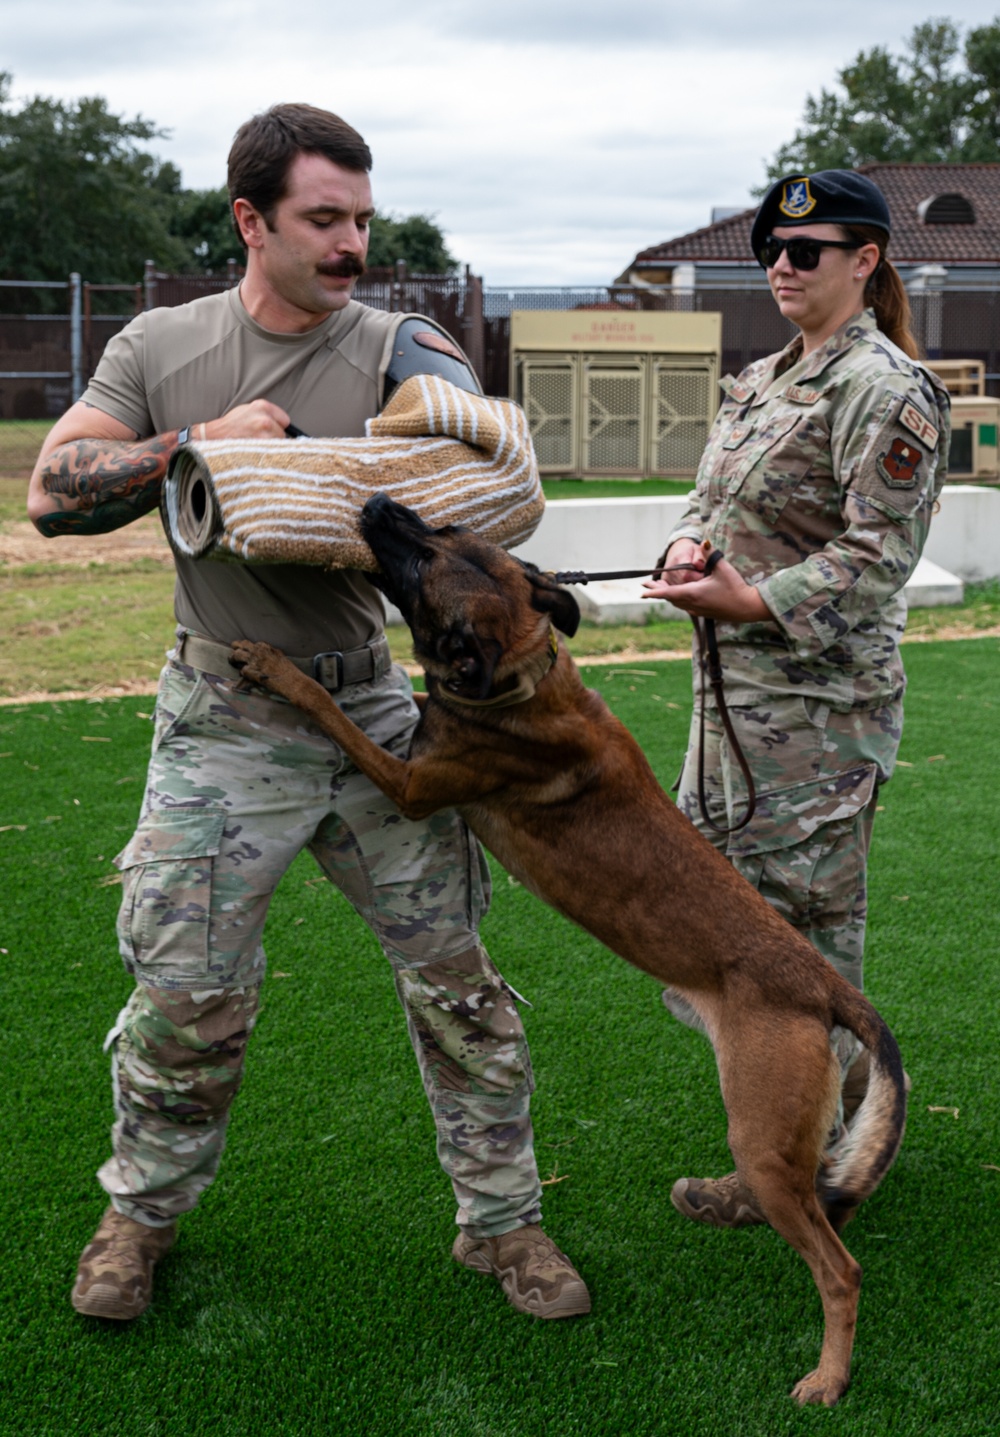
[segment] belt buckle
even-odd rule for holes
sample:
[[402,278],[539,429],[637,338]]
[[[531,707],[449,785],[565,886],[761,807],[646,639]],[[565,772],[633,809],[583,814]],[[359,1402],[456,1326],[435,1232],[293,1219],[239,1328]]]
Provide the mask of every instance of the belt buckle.
[[[344,656],[342,651],[330,651],[314,655],[313,660],[313,677],[329,692],[337,692],[343,688],[345,672],[344,665]],[[330,683],[326,677],[327,665],[332,660],[336,678],[334,683]]]

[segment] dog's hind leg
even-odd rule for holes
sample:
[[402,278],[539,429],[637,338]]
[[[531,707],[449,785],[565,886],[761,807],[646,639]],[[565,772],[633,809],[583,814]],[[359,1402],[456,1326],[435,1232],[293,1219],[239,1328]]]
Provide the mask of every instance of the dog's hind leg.
[[742,1183],[750,1189],[771,1226],[801,1255],[809,1267],[822,1300],[825,1328],[819,1365],[796,1385],[792,1394],[799,1403],[835,1404],[848,1385],[862,1271],[835,1234],[816,1194],[816,1176],[835,1110],[840,1075],[821,1024],[789,1022],[783,1024],[782,1041],[764,1056],[759,1033],[726,1045],[728,1054],[740,1054],[736,1062],[719,1062],[729,1117],[729,1141]]
[[847,1251],[831,1227],[814,1192],[810,1190],[801,1191],[801,1181],[790,1182],[787,1186],[762,1182],[756,1174],[752,1179],[756,1196],[772,1227],[798,1251],[810,1268],[821,1298],[824,1315],[824,1336],[818,1366],[795,1385],[791,1395],[801,1404],[820,1403],[832,1407],[848,1386],[862,1273],[860,1266]]

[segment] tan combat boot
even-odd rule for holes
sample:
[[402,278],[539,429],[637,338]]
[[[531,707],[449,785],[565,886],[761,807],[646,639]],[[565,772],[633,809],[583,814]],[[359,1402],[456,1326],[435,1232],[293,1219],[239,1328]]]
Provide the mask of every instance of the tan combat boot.
[[759,1210],[752,1195],[741,1186],[737,1174],[733,1172],[719,1179],[678,1179],[671,1191],[671,1201],[676,1210],[687,1218],[719,1228],[736,1228],[766,1223],[766,1219]]
[[590,1297],[585,1284],[568,1259],[536,1224],[529,1224],[495,1238],[478,1238],[461,1231],[453,1246],[452,1255],[457,1262],[472,1270],[495,1275],[511,1305],[521,1312],[540,1318],[558,1318],[588,1314],[591,1309]]
[[77,1311],[88,1316],[121,1321],[131,1320],[145,1311],[151,1301],[154,1264],[174,1246],[177,1224],[156,1228],[129,1219],[109,1205],[93,1238],[81,1255],[71,1301]]

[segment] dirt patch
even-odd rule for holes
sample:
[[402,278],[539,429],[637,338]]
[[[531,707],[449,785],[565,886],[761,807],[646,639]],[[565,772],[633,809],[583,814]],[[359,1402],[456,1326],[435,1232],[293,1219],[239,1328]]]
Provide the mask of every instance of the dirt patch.
[[972,625],[957,624],[945,626],[931,631],[903,635],[902,644],[942,641],[954,641],[978,638],[1000,637],[1000,626],[978,628]]
[[30,522],[10,522],[0,527],[0,562],[15,567],[38,564],[50,565],[55,564],[69,568],[87,568],[94,564],[115,565],[143,559],[155,559],[166,564],[172,562],[172,554],[165,537],[157,514],[148,514],[131,524],[108,534],[82,537],[62,536],[54,540],[42,537]]

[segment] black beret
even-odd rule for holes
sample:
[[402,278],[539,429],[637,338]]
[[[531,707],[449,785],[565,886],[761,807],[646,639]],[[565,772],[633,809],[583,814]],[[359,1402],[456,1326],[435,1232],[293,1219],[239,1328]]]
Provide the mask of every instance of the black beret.
[[871,180],[854,170],[827,170],[808,176],[797,174],[780,178],[767,192],[756,215],[751,232],[751,244],[754,255],[759,257],[760,247],[775,227],[804,224],[827,223],[847,225],[866,225],[881,228],[889,235],[891,228],[889,210],[883,194]]

